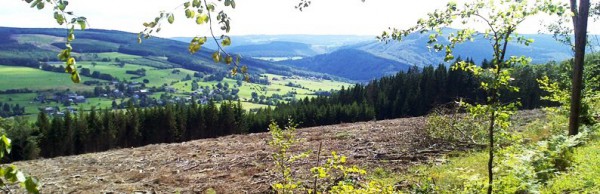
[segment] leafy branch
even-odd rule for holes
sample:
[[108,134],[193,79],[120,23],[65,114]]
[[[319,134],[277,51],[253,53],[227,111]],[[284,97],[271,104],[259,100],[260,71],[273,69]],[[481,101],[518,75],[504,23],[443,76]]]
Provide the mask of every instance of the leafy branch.
[[31,8],[36,8],[40,10],[44,9],[46,4],[54,5],[53,9],[54,11],[53,17],[59,25],[64,25],[67,30],[66,40],[65,47],[57,56],[61,61],[65,62],[65,72],[71,74],[71,81],[78,84],[81,80],[80,76],[76,68],[76,62],[75,58],[71,55],[73,48],[71,44],[75,39],[75,26],[79,26],[81,30],[85,30],[87,26],[88,22],[86,17],[74,15],[72,11],[66,11],[66,9],[69,4],[68,0],[25,0],[26,3],[30,4]]
[[[215,34],[213,27],[213,19],[217,20],[220,25],[220,29],[226,33],[230,31],[230,18],[224,10],[219,11],[215,19],[212,14],[216,11],[217,4],[209,3],[205,0],[192,0],[187,2],[186,2],[174,9],[177,9],[182,6],[184,7],[184,12],[187,19],[194,19],[197,25],[201,25],[208,24],[211,38],[214,40],[217,46],[217,50],[212,54],[212,58],[215,63],[225,62],[228,65],[234,64],[231,70],[231,75],[237,75],[238,71],[242,73],[247,81],[249,81],[248,67],[240,64],[241,55],[234,57],[225,51],[224,47],[231,45],[231,37],[222,34],[219,39]],[[169,24],[173,24],[175,20],[175,17],[173,13],[165,13],[164,11],[152,21],[144,23],[145,29],[138,34],[138,42],[142,43],[142,38],[147,39],[151,37],[152,33],[160,32],[162,23],[166,20]],[[192,54],[193,54],[199,51],[202,45],[204,45],[208,39],[206,36],[196,36],[191,41],[187,50]],[[227,7],[235,8],[236,4],[234,0],[224,0],[224,6]]]
[[[30,176],[27,176],[14,165],[8,165],[0,167],[0,187],[4,187],[6,189],[1,189],[6,193],[11,193],[11,190],[7,187],[7,183],[13,184],[17,183],[29,193],[39,193],[38,182],[36,179]],[[11,141],[6,135],[2,134],[0,137],[0,159],[4,158],[5,155],[10,153],[12,149]],[[4,129],[2,125],[5,125],[4,121],[0,116],[0,131],[4,132]]]

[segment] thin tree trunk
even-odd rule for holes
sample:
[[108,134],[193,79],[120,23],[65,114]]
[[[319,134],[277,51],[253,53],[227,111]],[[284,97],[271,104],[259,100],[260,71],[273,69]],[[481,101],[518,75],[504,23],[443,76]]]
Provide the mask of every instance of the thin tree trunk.
[[494,149],[494,131],[495,115],[496,111],[492,111],[492,113],[490,119],[490,125],[488,130],[489,136],[489,151],[488,170],[488,188],[487,192],[488,194],[492,194],[493,188],[493,169]]
[[577,0],[571,0],[571,9],[575,14],[573,17],[574,30],[575,36],[575,43],[574,47],[575,57],[573,61],[573,74],[572,85],[571,102],[569,124],[569,135],[575,135],[579,132],[578,127],[579,129],[581,106],[581,94],[583,86],[583,75],[585,51],[587,40],[587,27],[590,3],[590,0],[580,0],[579,11],[577,11]]
[[[491,95],[491,100],[487,103],[492,106],[492,112],[490,116],[490,124],[488,129],[489,141],[489,150],[488,171],[488,186],[487,193],[492,194],[493,190],[493,170],[494,148],[494,126],[496,118],[497,105],[499,105],[499,94],[497,89],[493,89],[489,94]],[[497,70],[495,71],[496,77],[495,79],[499,79],[499,76],[503,67],[506,53],[507,46],[509,41],[510,33],[511,35],[514,29],[509,28],[508,32],[504,35],[503,40],[503,46],[501,52],[497,53],[496,60],[495,58]],[[497,40],[495,46],[500,45]]]

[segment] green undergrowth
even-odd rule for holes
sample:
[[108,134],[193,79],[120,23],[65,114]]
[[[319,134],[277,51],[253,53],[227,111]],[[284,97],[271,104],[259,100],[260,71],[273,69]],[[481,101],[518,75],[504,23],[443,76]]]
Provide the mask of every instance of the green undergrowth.
[[[514,126],[511,130],[511,142],[504,142],[496,152],[494,163],[494,193],[600,193],[600,139],[598,135],[600,124],[591,124],[582,126],[579,136],[566,136],[567,118],[562,110],[548,109],[545,117]],[[274,172],[282,172],[280,181],[272,184],[273,190],[277,193],[293,193],[297,191],[312,193],[485,193],[487,188],[487,167],[488,153],[484,150],[453,151],[426,164],[415,165],[404,171],[393,171],[383,168],[362,169],[355,167],[345,166],[345,156],[333,155],[323,163],[310,169],[311,177],[294,177],[295,160],[309,156],[311,150],[298,155],[287,153],[287,148],[299,140],[294,137],[294,130],[280,130],[275,126],[270,126],[274,142],[288,142],[275,147],[279,154],[274,158],[279,168]],[[312,185],[315,180],[319,181],[316,187]]]
[[[576,136],[566,136],[567,119],[563,114],[550,110],[546,118],[539,119],[520,127],[516,127],[512,132],[513,142],[503,145],[501,149],[497,151],[494,163],[495,180],[494,185],[494,193],[600,193],[600,139],[597,132],[600,128],[599,124],[582,126],[580,134]],[[488,152],[472,150],[449,154],[438,162],[434,164],[424,164],[411,167],[405,174],[397,175],[397,180],[402,180],[409,185],[402,190],[411,193],[485,193],[487,186],[487,166]]]
[[448,158],[445,163],[436,165],[437,164],[430,164],[418,165],[410,168],[406,174],[400,177],[409,183],[423,191],[430,189],[444,193],[446,192],[451,193],[463,187],[465,180],[482,180],[486,178],[487,168],[484,164],[487,159],[487,153],[484,151],[478,151],[474,152],[467,152],[457,153],[454,157]]
[[592,138],[589,144],[578,148],[574,150],[572,157],[574,165],[569,171],[558,175],[558,176],[548,182],[547,186],[541,189],[541,193],[600,193],[600,138],[596,136]]

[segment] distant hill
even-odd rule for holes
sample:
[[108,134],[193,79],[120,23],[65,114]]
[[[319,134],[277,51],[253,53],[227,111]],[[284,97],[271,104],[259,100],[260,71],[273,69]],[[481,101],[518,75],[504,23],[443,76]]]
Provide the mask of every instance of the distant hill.
[[[421,67],[427,65],[438,64],[443,62],[443,53],[438,53],[431,51],[427,48],[428,34],[420,34],[416,33],[410,35],[401,42],[393,41],[386,43],[374,41],[366,42],[348,46],[343,48],[350,48],[362,50],[368,52],[377,56]],[[529,46],[512,43],[508,44],[508,55],[513,55],[517,56],[524,55],[532,58],[532,63],[544,63],[550,61],[559,61],[567,59],[571,56],[571,51],[569,47],[554,40],[551,35],[537,34],[525,35],[526,38],[533,38],[535,42]],[[472,58],[475,62],[480,62],[484,59],[492,59],[492,49],[488,40],[479,37],[472,42],[467,42],[457,46],[454,50],[455,56],[459,56]],[[447,43],[446,39],[440,39],[440,43]],[[451,29],[446,29],[446,34],[450,31],[456,31]]]
[[[301,60],[289,61],[281,61],[280,64],[284,64],[296,67],[305,68],[309,70],[331,74],[357,81],[363,81],[376,78],[403,70],[405,70],[410,66],[416,66],[421,67],[443,63],[443,53],[430,51],[427,47],[428,38],[428,34],[422,34],[414,33],[406,37],[402,42],[392,41],[386,43],[373,40],[361,42],[356,44],[343,46],[331,53],[319,55]],[[532,58],[532,63],[537,64],[545,63],[551,61],[561,61],[571,57],[571,51],[569,47],[554,40],[551,35],[541,34],[533,34],[529,35],[523,35],[527,38],[532,38],[536,41],[529,46],[512,43],[508,45],[508,55],[513,55],[517,56],[524,55]],[[489,41],[481,37],[472,42],[467,42],[458,46],[454,49],[456,57],[471,58],[477,63],[492,58],[492,50]],[[457,30],[451,29],[444,29],[445,34]],[[440,42],[445,43],[447,40],[440,39]]]
[[335,51],[331,53],[320,55],[313,57],[297,60],[285,61],[281,63],[313,71],[335,75],[357,81],[364,82],[401,71],[407,70],[410,66],[409,64],[377,56],[371,53],[357,49],[346,48]]
[[240,54],[243,56],[260,57],[303,57],[314,56],[322,53],[318,48],[314,48],[308,44],[293,42],[277,41],[273,41],[273,42],[262,44],[244,45],[228,48],[229,52]]
[[[175,68],[179,67],[209,74],[228,71],[228,65],[213,63],[211,55],[215,51],[205,47],[192,56],[188,51],[188,44],[173,40],[156,37],[144,40],[142,44],[137,43],[137,34],[119,31],[109,30],[90,29],[76,32],[76,39],[72,44],[76,53],[94,53],[115,52],[142,57],[135,61],[128,62],[141,65],[147,65],[159,68]],[[65,29],[19,28],[0,27],[0,62],[4,65],[37,67],[40,61],[57,61],[56,54],[64,45]],[[293,75],[323,77],[331,78],[332,76],[304,70],[297,70],[288,66],[281,65],[266,61],[243,57],[240,64],[247,65],[252,73],[256,74],[269,73],[280,75]]]
[[[310,45],[310,50],[316,54],[324,54],[335,50],[341,47],[375,39],[374,36],[339,35],[245,35],[243,36],[232,36],[232,43],[229,49],[236,49],[238,52],[242,50],[235,47],[238,47],[252,45],[252,47],[244,47],[250,49],[265,50],[269,50],[274,47],[280,48],[284,50],[288,50],[293,49],[300,45],[290,44],[287,46],[281,42],[294,43],[300,43]],[[282,56],[269,53],[246,53],[247,56],[252,57],[273,56],[282,57]],[[184,42],[188,42],[192,39],[189,37],[175,37],[171,39]],[[216,49],[215,42],[209,41],[204,46],[212,49]],[[252,55],[254,54],[259,54],[256,56]],[[286,57],[292,57],[290,56],[283,56]],[[246,52],[250,51],[242,51]]]

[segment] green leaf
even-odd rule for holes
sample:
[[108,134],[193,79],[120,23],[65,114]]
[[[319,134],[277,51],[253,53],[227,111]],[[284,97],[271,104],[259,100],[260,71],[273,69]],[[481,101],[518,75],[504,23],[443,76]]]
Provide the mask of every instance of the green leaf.
[[78,72],[74,71],[71,75],[71,79],[73,83],[80,83],[81,80],[79,75]]
[[42,9],[43,9],[45,5],[46,4],[40,1],[37,5],[37,9],[41,10]]
[[182,5],[184,5],[184,8],[187,8],[185,9],[189,8],[190,4],[190,2],[186,2]]
[[231,6],[234,10],[236,6],[235,0],[231,0]]
[[231,45],[231,41],[230,37],[226,36],[225,36],[222,41],[221,43],[223,46],[227,46]]
[[32,3],[30,7],[32,8],[37,6],[38,3],[40,3],[40,0],[36,0],[36,1]]
[[3,147],[5,151],[6,149],[6,153],[10,153],[12,148],[11,141],[10,139],[5,136],[7,135],[2,135],[1,138],[0,138],[3,144]]
[[227,56],[225,59],[226,64],[228,64],[228,65],[232,63],[233,61],[233,57],[231,56]]
[[201,3],[201,1],[199,0],[193,0],[192,6],[195,7],[199,7]]
[[193,18],[195,16],[195,12],[189,9],[186,9],[185,13],[187,18]]
[[69,57],[67,61],[66,62],[67,66],[69,66],[73,65],[73,67],[76,63],[76,61],[74,57]]
[[245,65],[241,67],[241,72],[245,74],[246,72],[247,74],[248,69],[246,65]]
[[190,43],[188,48],[189,52],[193,54],[199,50],[201,46],[202,45],[206,42],[207,38],[205,37],[194,37]]
[[57,12],[54,12],[54,17],[58,24],[61,25],[63,24],[65,20],[64,19],[63,15]]
[[207,41],[207,37],[202,37],[198,39],[198,43],[201,45],[202,45]]
[[65,72],[67,73],[71,73],[75,70],[73,65],[67,65],[65,68]]
[[73,33],[69,33],[67,38],[67,42],[70,42],[74,40],[75,39],[75,35]]
[[4,173],[4,178],[10,182],[14,183],[15,182],[17,181],[16,176],[16,172],[17,174],[18,170],[15,165],[11,165],[4,168],[5,175]]
[[171,24],[173,24],[174,20],[174,15],[173,14],[169,14],[168,18],[168,22]]
[[206,14],[203,14],[199,15],[196,19],[196,23],[199,24],[203,24],[208,21],[208,15]]
[[39,194],[38,181],[33,178],[29,177],[27,177],[26,182],[25,180],[24,185],[26,189],[29,193],[38,194]]
[[217,63],[221,60],[220,52],[218,51],[217,51],[213,53],[212,57],[214,62]]
[[212,4],[208,4],[207,6],[207,10],[213,12],[215,9],[215,5],[211,3]]
[[454,56],[450,53],[446,54],[446,55],[444,59],[444,61],[448,62],[449,61],[454,59]]
[[86,28],[86,21],[85,19],[81,19],[81,18],[77,20],[77,22],[80,26],[81,30],[85,30]]
[[237,69],[239,68],[235,67],[231,70],[231,75],[233,76],[237,75]]
[[193,54],[194,53],[195,53],[200,49],[200,45],[198,44],[191,43],[188,48],[188,51]]
[[59,5],[57,6],[59,10],[64,11],[66,8],[67,4],[63,3],[59,3]]
[[70,55],[70,52],[66,49],[64,50],[63,50],[57,55],[59,56],[57,56],[60,61],[66,61]]

